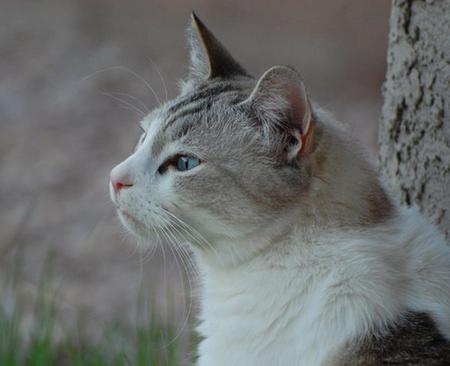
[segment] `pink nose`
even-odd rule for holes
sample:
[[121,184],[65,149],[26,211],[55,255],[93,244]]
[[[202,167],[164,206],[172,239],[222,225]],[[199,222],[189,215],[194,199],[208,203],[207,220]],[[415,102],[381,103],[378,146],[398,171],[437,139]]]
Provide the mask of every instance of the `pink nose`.
[[111,183],[115,191],[118,192],[122,189],[124,188],[128,188],[132,186],[133,186],[133,182],[129,174],[125,174],[120,172],[115,169],[114,168],[111,172],[110,177]]

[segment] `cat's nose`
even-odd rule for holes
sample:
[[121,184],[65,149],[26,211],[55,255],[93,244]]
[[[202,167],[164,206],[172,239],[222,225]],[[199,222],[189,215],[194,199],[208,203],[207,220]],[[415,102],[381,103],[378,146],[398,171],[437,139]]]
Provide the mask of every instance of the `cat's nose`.
[[110,180],[113,187],[116,192],[118,192],[122,189],[132,187],[134,183],[132,177],[129,173],[122,171],[118,166],[111,171],[110,176]]

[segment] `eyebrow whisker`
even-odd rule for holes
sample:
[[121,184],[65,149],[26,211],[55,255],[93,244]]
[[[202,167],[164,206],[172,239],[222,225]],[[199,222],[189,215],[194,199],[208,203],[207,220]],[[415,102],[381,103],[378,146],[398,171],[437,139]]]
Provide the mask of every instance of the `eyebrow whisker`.
[[122,103],[123,105],[136,112],[143,118],[146,116],[146,113],[131,103],[115,95],[108,92],[103,91],[102,94],[103,95],[107,96],[118,102]]
[[130,94],[129,94],[122,92],[110,92],[110,94],[120,96],[126,97],[138,103],[139,107],[141,107],[147,114],[150,113],[150,109],[141,99]]
[[168,92],[167,85],[158,65],[149,57],[149,61],[151,62],[157,73],[163,86],[165,95],[165,99],[167,102],[168,98]]
[[95,75],[114,70],[121,70],[126,72],[130,74],[143,83],[152,94],[155,98],[158,104],[160,105],[162,104],[161,100],[158,95],[155,91],[151,86],[147,80],[137,73],[131,69],[123,65],[116,65],[118,66],[113,66],[96,71],[82,78],[81,81],[85,81],[95,76]]

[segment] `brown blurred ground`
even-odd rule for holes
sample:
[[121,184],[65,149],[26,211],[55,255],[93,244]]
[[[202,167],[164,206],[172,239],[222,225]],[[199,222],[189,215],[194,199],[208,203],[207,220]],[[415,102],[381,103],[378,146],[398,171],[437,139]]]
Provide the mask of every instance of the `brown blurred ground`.
[[[122,107],[120,103],[101,93],[125,93],[142,100],[151,109],[158,104],[141,79],[147,80],[161,99],[166,98],[157,68],[163,76],[170,96],[177,94],[176,81],[186,73],[188,58],[184,35],[190,10],[194,9],[238,59],[256,76],[274,64],[285,63],[297,67],[304,77],[314,99],[333,112],[339,119],[350,123],[356,136],[375,154],[376,131],[381,108],[380,88],[384,77],[388,24],[389,3],[369,0],[301,1],[140,1],[33,1],[3,0],[0,5],[0,284],[13,271],[15,254],[21,249],[22,275],[19,288],[35,288],[47,256],[52,253],[54,260],[54,279],[63,300],[64,310],[69,318],[81,310],[92,328],[116,318],[133,319],[140,283],[161,314],[180,322],[185,307],[183,286],[168,249],[166,267],[160,252],[145,264],[141,275],[138,253],[118,225],[108,198],[107,187],[109,169],[130,152],[138,134],[139,115]],[[138,77],[117,65],[131,69]]]

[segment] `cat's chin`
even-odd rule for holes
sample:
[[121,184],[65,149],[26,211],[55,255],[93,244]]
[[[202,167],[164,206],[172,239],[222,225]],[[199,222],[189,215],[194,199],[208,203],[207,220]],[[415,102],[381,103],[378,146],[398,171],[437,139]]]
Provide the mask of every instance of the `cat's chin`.
[[125,210],[121,209],[116,209],[120,220],[124,227],[132,234],[139,238],[144,239],[148,238],[150,230],[146,225]]

